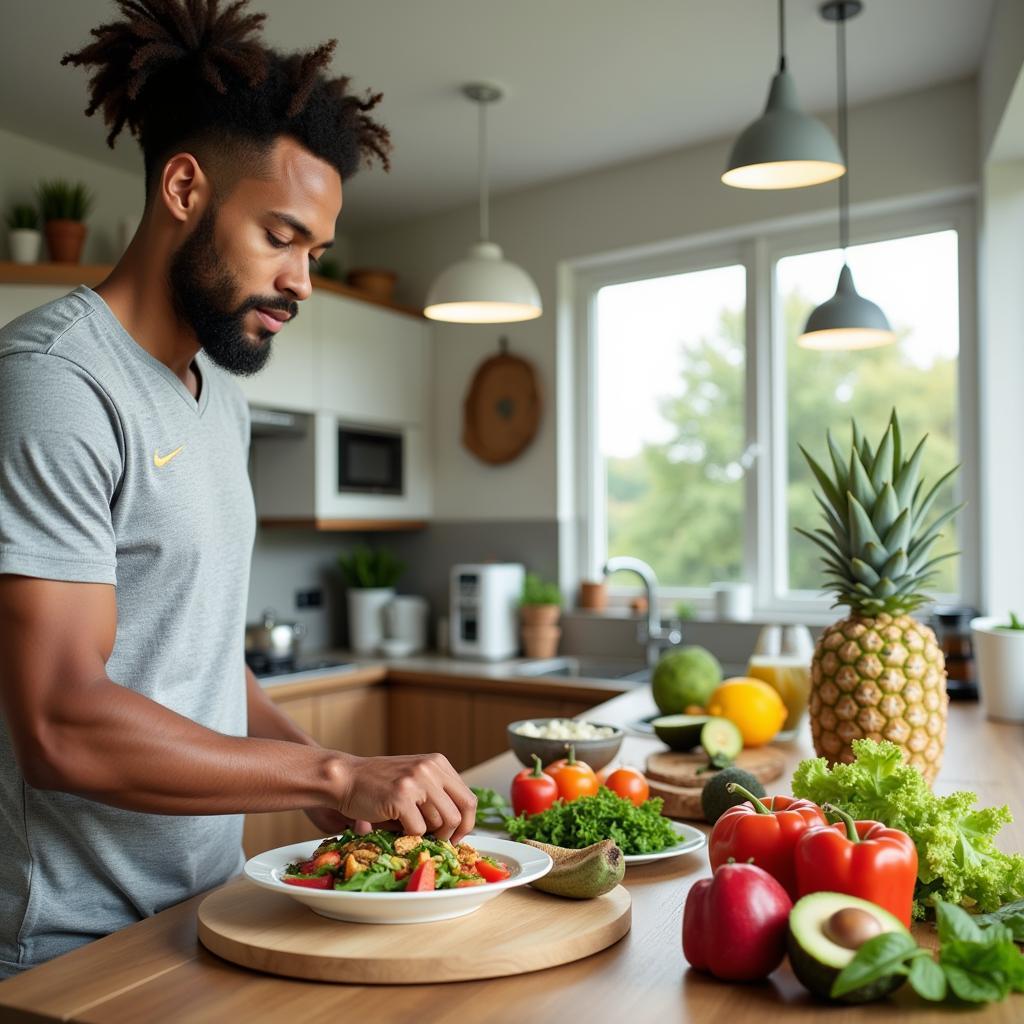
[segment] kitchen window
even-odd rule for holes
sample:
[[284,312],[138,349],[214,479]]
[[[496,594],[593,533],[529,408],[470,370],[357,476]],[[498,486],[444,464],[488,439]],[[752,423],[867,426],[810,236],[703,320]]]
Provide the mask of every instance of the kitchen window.
[[[925,472],[932,479],[956,461],[963,466],[932,514],[965,500],[969,503],[942,541],[943,550],[960,550],[933,586],[939,600],[978,600],[975,318],[972,208],[959,206],[923,206],[855,220],[858,231],[847,257],[860,291],[884,308],[897,334],[897,345],[839,354],[801,349],[795,343],[810,310],[833,293],[841,261],[831,218],[796,229],[733,232],[734,237],[575,265],[568,279],[574,299],[575,379],[587,384],[577,392],[578,577],[595,578],[610,555],[631,554],[650,562],[660,578],[666,613],[680,599],[707,608],[713,583],[747,579],[753,586],[757,613],[825,619],[831,599],[818,590],[821,572],[816,552],[792,527],[819,525],[813,484],[797,445],[822,455],[826,427],[845,446],[852,416],[876,440],[894,406],[909,437],[928,433]],[[613,597],[629,596],[624,586]]]

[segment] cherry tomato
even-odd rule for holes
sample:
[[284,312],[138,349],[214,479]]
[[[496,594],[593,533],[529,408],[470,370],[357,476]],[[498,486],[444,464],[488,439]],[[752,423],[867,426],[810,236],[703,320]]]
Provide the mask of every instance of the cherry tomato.
[[554,779],[542,770],[541,760],[537,755],[533,755],[534,767],[523,769],[514,777],[511,787],[511,802],[514,815],[526,814],[528,816],[540,813],[550,807],[559,797],[558,787]]
[[585,762],[576,759],[574,747],[570,745],[568,758],[557,760],[543,770],[555,780],[560,798],[568,802],[574,801],[580,797],[596,795],[599,787],[595,773]]
[[650,794],[649,786],[643,774],[635,768],[627,767],[621,767],[609,775],[605,783],[607,788],[638,806],[647,800]]
[[481,878],[488,882],[495,882],[510,878],[510,871],[504,864],[496,863],[492,863],[485,859],[481,858],[475,862],[474,867]]
[[316,889],[328,889],[332,886],[334,879],[329,875],[310,877],[303,877],[285,874],[281,876],[281,880],[286,883],[295,886]]

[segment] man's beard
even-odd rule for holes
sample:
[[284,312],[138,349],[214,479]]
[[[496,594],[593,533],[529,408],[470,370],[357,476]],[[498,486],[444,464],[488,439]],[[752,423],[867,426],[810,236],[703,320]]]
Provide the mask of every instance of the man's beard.
[[266,364],[271,354],[272,332],[260,326],[255,341],[246,335],[245,316],[257,307],[287,311],[293,318],[297,313],[297,303],[284,300],[280,296],[268,298],[252,297],[237,305],[238,283],[223,263],[214,243],[216,204],[211,204],[192,233],[172,257],[169,272],[172,302],[178,318],[194,331],[197,339],[214,362],[233,374],[247,376],[257,373]]

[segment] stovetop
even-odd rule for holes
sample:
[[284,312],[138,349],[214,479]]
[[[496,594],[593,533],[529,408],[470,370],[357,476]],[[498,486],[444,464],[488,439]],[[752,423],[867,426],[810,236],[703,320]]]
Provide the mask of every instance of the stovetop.
[[323,671],[330,669],[341,669],[354,668],[356,663],[329,659],[303,659],[271,660],[258,655],[246,654],[246,662],[254,673],[261,679],[302,673]]

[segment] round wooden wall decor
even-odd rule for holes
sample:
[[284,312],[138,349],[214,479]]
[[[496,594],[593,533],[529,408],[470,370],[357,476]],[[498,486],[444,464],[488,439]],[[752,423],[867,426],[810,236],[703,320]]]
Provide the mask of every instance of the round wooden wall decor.
[[525,359],[503,352],[484,361],[477,369],[464,402],[463,445],[482,461],[495,465],[508,462],[518,457],[533,440],[539,425],[541,413],[541,399],[539,386],[533,365]]

